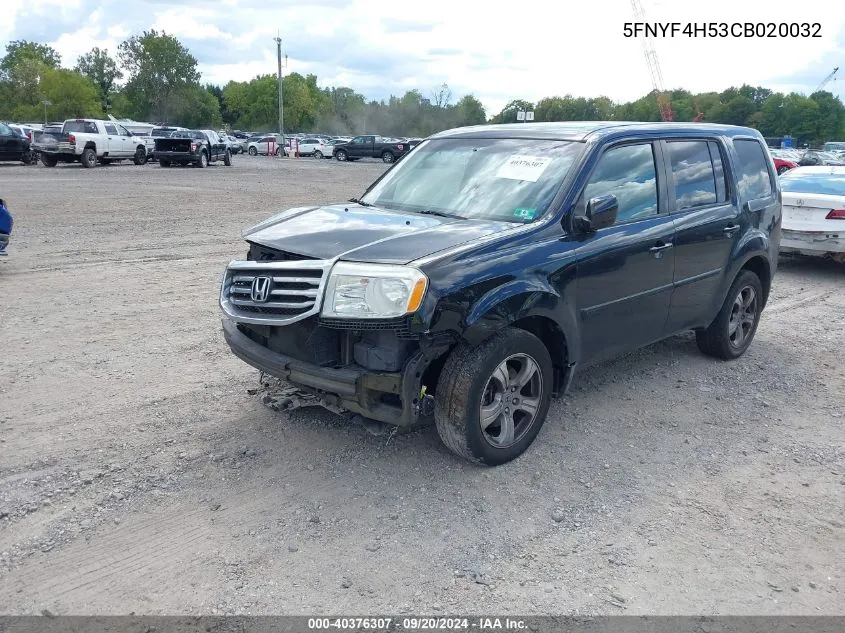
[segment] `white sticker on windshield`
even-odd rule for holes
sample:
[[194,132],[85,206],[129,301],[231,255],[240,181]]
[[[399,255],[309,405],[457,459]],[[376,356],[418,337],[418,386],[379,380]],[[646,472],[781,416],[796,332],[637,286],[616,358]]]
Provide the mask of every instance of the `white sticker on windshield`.
[[514,155],[509,157],[506,163],[501,166],[496,174],[496,177],[510,179],[534,182],[538,180],[552,159],[549,157],[542,157],[522,155]]

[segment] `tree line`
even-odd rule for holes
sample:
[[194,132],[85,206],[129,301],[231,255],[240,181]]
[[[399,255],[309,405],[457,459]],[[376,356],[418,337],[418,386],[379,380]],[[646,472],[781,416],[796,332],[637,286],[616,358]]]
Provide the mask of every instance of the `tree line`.
[[[113,116],[182,126],[266,131],[278,128],[278,80],[272,73],[243,82],[231,81],[223,86],[202,83],[197,60],[176,37],[153,30],[132,36],[119,45],[116,58],[98,47],[79,57],[72,69],[63,68],[60,54],[47,44],[22,40],[9,42],[0,63],[0,119],[20,121],[58,121],[68,118]],[[660,121],[657,94],[653,91],[633,102],[617,103],[604,96],[587,98],[570,95],[547,97],[534,103],[516,99],[490,118],[479,100],[471,94],[455,99],[446,84],[425,93],[417,89],[383,100],[371,100],[349,87],[319,88],[315,74],[290,73],[282,79],[285,131],[317,131],[334,134],[378,133],[387,135],[426,136],[442,129],[476,124],[516,122],[519,110],[535,111],[535,121],[600,120]],[[668,95],[675,121],[698,120],[755,127],[767,138],[789,134],[811,144],[845,139],[845,105],[829,91],[819,91],[810,95],[777,93],[762,87],[742,86],[721,91],[695,94],[685,90],[671,90]]]

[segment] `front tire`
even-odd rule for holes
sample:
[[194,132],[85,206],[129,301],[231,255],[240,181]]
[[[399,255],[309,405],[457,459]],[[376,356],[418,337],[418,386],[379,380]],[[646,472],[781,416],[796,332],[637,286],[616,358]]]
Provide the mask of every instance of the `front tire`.
[[471,461],[491,466],[509,462],[524,452],[535,439],[546,418],[553,388],[553,368],[550,355],[545,345],[531,333],[515,328],[506,328],[477,347],[462,346],[455,349],[446,360],[437,385],[434,414],[437,431],[443,442],[454,453]]
[[81,156],[81,162],[83,167],[88,168],[94,168],[97,164],[97,158],[95,150],[91,148],[85,148]]
[[46,167],[55,167],[59,161],[55,157],[49,156],[47,154],[41,153],[41,160],[42,164]]
[[248,150],[248,154],[251,156],[256,156],[258,152],[257,153],[257,148],[253,146],[250,146]]
[[393,163],[395,159],[395,157],[393,153],[388,151],[384,151],[381,157],[384,163]]
[[200,155],[199,160],[196,165],[200,168],[204,168],[208,166],[208,157],[205,151],[202,151]]
[[344,150],[338,150],[335,152],[335,156],[337,160],[343,162],[347,160],[348,156],[347,152]]
[[227,150],[224,157],[224,165],[227,166],[231,166],[232,164],[232,156],[231,152]]
[[729,290],[721,310],[708,328],[696,331],[696,341],[701,352],[707,355],[726,360],[736,359],[742,355],[750,345],[758,327],[763,304],[763,294],[762,285],[758,276],[749,270],[743,270],[737,277]]
[[316,150],[313,155],[314,158],[318,160],[319,160],[323,159],[323,155],[321,151],[317,150]]
[[147,162],[147,155],[146,148],[139,146],[133,158],[134,165],[145,165]]

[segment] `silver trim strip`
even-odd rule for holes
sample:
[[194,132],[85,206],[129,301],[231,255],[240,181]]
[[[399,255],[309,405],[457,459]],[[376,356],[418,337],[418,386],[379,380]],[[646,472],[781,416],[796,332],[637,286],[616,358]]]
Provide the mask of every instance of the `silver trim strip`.
[[[336,260],[308,260],[273,262],[263,262],[236,260],[231,261],[224,272],[220,293],[219,304],[224,314],[234,321],[253,324],[281,326],[300,321],[320,312],[325,288],[330,271]],[[306,283],[317,288],[298,291],[281,289],[272,291],[273,296],[306,296],[315,298],[313,302],[296,302],[274,301],[261,306],[293,309],[310,306],[305,312],[289,316],[268,315],[260,316],[240,310],[238,305],[256,305],[252,302],[239,299],[232,299],[229,294],[233,281],[245,281],[244,276],[234,274],[239,271],[253,271],[257,274],[264,272],[273,275],[274,281],[282,283]],[[322,273],[320,278],[298,277],[295,271],[318,270]],[[284,275],[284,271],[290,271],[291,275]],[[273,273],[282,273],[277,276]]]

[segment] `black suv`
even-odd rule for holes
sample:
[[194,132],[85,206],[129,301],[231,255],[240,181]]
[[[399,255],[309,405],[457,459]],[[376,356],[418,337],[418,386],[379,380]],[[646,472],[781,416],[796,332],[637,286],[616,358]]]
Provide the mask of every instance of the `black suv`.
[[493,466],[515,458],[532,443],[545,419],[552,396],[564,393],[578,368],[692,329],[703,353],[722,359],[739,358],[752,341],[775,274],[781,231],[781,193],[774,165],[761,135],[753,129],[709,124],[588,122],[481,126],[452,130],[430,137],[386,171],[359,199],[340,204],[292,208],[243,233],[250,249],[246,259],[228,264],[220,293],[225,338],[234,353],[252,366],[283,379],[329,409],[352,412],[390,425],[411,426],[433,417],[441,439],[454,453]]

